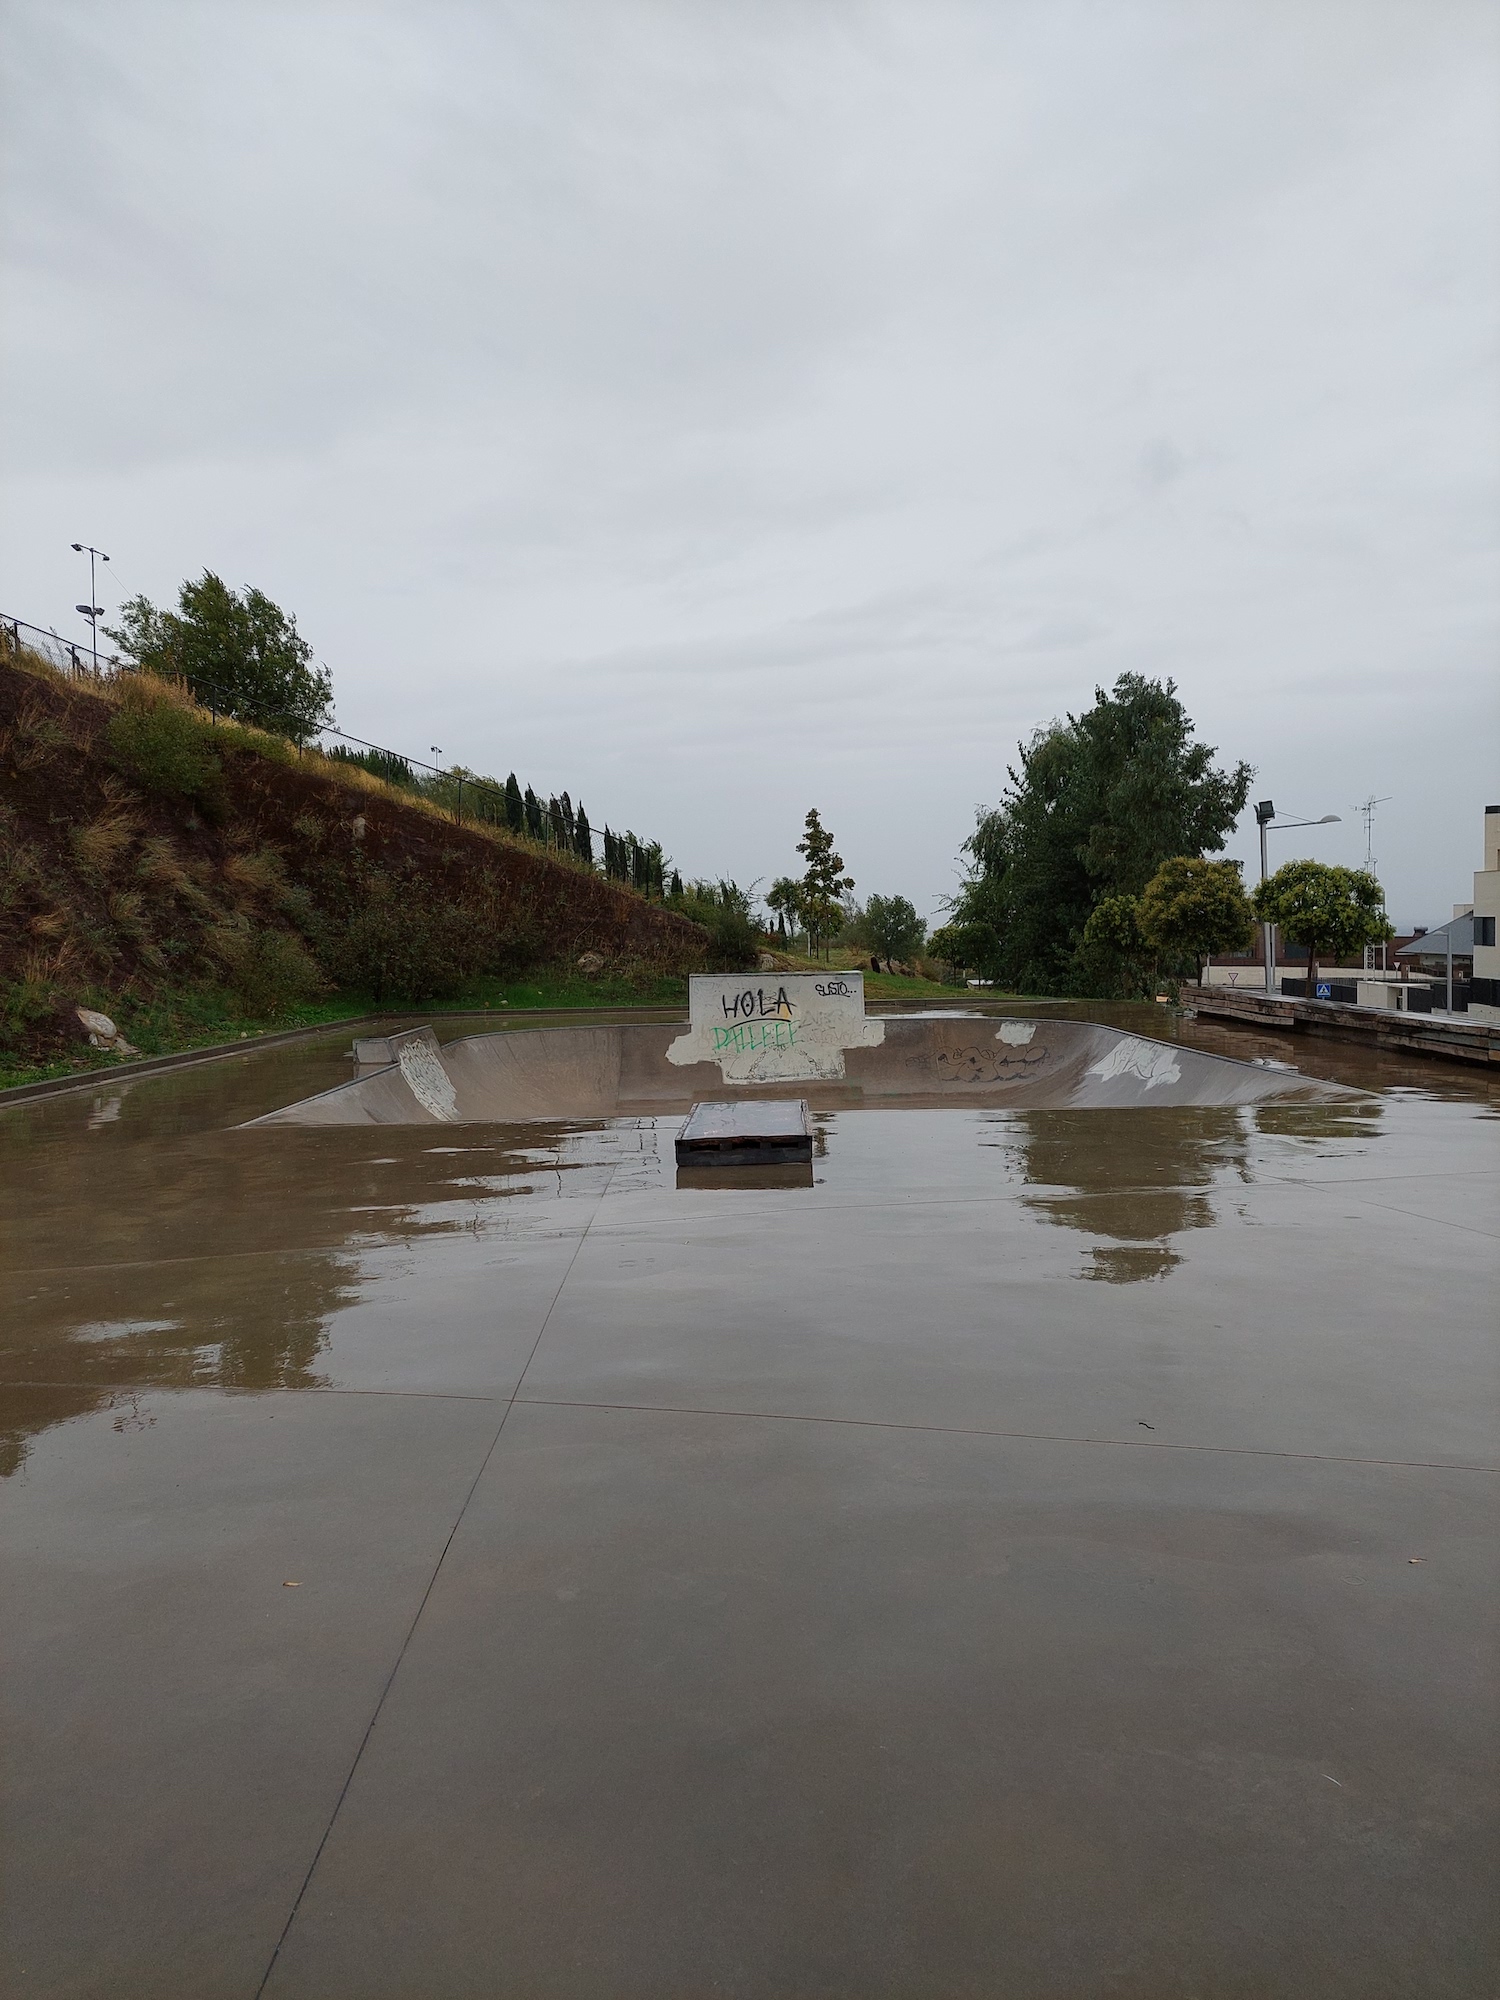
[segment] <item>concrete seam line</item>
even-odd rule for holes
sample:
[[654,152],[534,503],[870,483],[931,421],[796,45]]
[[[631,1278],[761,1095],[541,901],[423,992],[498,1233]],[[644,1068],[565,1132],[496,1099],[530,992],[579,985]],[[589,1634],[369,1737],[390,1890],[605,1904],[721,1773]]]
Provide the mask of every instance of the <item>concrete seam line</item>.
[[[489,1444],[450,1529],[357,1748],[325,1828],[308,1867],[255,1995],[261,2000],[351,1786],[359,1765],[450,1549],[517,1400],[519,1390],[588,1233],[589,1225],[585,1225],[530,1350]],[[598,1198],[595,1213],[602,1204],[615,1171],[613,1167]]]
[[1500,1475],[1500,1466],[1455,1462],[1398,1460],[1342,1454],[1300,1452],[1264,1447],[1240,1447],[1062,1434],[1008,1432],[983,1428],[910,1423],[891,1420],[695,1406],[653,1405],[518,1396],[515,1400],[531,1407],[598,1410],[626,1413],[675,1415],[835,1426],[1010,1441],[1024,1441],[1260,1457],[1275,1459]]
[[[1487,1241],[1500,1240],[1500,1231],[1484,1229],[1475,1225],[1462,1223],[1446,1216],[1434,1216],[1387,1201],[1383,1202],[1349,1191],[1365,1184],[1357,1181],[1334,1184],[1350,1198],[1359,1199],[1365,1208],[1389,1214],[1401,1215],[1407,1219],[1459,1230],[1463,1233],[1475,1235]],[[1307,1183],[1309,1189],[1325,1193],[1330,1190],[1317,1183]]]

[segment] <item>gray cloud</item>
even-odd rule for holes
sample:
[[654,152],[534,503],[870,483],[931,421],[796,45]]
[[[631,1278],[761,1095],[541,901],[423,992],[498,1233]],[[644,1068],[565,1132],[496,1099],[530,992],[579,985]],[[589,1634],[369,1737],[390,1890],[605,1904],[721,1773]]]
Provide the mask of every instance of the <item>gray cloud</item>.
[[350,727],[582,792],[593,814],[659,831],[687,867],[751,878],[785,869],[805,806],[821,803],[862,886],[940,895],[977,801],[995,798],[1016,739],[1126,669],[1175,675],[1207,739],[1255,763],[1278,804],[1347,815],[1312,851],[1358,859],[1354,799],[1389,792],[1376,844],[1398,919],[1431,921],[1464,895],[1494,777],[1500,28],[1491,6],[1413,4],[807,5],[178,6],[10,4],[5,112],[4,608],[51,622],[79,596],[66,544],[83,536],[112,548],[119,585],[163,596],[205,563],[289,603],[332,666]]

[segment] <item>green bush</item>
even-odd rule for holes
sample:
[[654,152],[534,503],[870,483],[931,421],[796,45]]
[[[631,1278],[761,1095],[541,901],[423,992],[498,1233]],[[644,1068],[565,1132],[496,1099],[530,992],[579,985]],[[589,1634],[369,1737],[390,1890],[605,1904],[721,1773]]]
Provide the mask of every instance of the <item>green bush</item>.
[[297,937],[276,928],[221,925],[212,934],[207,944],[225,985],[246,1015],[257,1018],[273,1018],[325,992],[328,983],[310,953]]
[[222,767],[205,729],[192,714],[168,701],[152,702],[129,701],[105,728],[105,745],[112,762],[144,792],[164,800],[193,803],[209,813],[218,806],[222,785]]
[[428,901],[429,892],[414,884],[403,890],[379,875],[368,882],[356,907],[341,921],[329,927],[321,938],[319,955],[323,968],[339,987],[367,993],[378,1002],[417,1002],[449,998],[486,965],[485,933],[472,912],[457,903]]
[[55,1013],[55,998],[49,986],[43,981],[24,977],[17,980],[0,982],[0,1051],[17,1055],[24,1050],[30,1034]]
[[716,883],[694,882],[687,889],[666,899],[667,907],[701,925],[709,935],[705,964],[707,970],[728,972],[755,969],[762,946],[761,936],[751,919],[748,895],[731,880]]

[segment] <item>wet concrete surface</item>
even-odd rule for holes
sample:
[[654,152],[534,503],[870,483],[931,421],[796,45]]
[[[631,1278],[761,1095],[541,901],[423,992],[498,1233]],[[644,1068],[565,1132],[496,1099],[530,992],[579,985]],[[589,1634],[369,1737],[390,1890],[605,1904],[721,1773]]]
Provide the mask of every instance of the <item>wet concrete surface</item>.
[[678,1186],[670,1118],[527,1127],[231,1129],[346,1077],[345,1037],[17,1107],[0,1117],[3,1432],[4,1990],[49,1995],[773,1994],[1486,1995],[1498,1989],[1496,1554],[1500,1125],[1488,1080],[1424,1064],[1094,1008],[1084,1012],[1242,1057],[1262,1052],[1381,1094],[1358,1103],[1068,1112],[916,1109],[819,1113],[812,1185]]

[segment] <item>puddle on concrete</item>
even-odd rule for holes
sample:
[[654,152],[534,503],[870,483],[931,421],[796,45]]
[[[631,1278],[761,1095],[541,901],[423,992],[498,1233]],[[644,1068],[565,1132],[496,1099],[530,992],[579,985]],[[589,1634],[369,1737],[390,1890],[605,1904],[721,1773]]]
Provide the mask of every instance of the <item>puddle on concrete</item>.
[[[0,1470],[17,1470],[37,1436],[70,1419],[113,1408],[124,1426],[149,1421],[149,1397],[177,1390],[354,1389],[484,1382],[487,1351],[557,1294],[585,1230],[669,1230],[724,1216],[764,1215],[767,1259],[784,1259],[788,1285],[815,1290],[827,1281],[812,1250],[778,1239],[778,1217],[827,1205],[1006,1202],[1005,1228],[1030,1231],[1028,1251],[1061,1277],[1170,1292],[1208,1232],[1256,1227],[1236,1198],[1276,1183],[1359,1184],[1411,1175],[1486,1176],[1500,1171],[1494,1085],[1483,1074],[1175,1020],[1161,1010],[1079,1008],[1076,1013],[1243,1059],[1294,1054],[1305,1072],[1382,1093],[1356,1102],[1080,1111],[823,1110],[813,1174],[786,1180],[679,1184],[672,1153],[676,1117],[455,1127],[238,1128],[265,1111],[346,1081],[348,1034],[25,1103],[0,1114],[0,1256],[7,1300],[0,1354]],[[920,1278],[921,1238],[901,1240],[903,1283]],[[475,1030],[467,1021],[440,1024],[444,1039]]]

